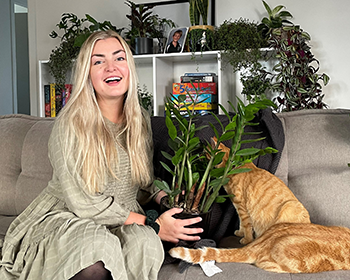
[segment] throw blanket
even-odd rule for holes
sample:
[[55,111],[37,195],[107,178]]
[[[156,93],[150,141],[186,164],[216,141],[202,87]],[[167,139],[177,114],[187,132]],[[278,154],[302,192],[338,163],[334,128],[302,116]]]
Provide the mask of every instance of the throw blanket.
[[[273,174],[275,173],[279,163],[284,145],[285,138],[282,124],[278,117],[269,109],[260,110],[253,122],[260,124],[257,126],[247,126],[244,132],[262,132],[258,135],[244,135],[242,139],[256,139],[265,136],[264,140],[247,144],[243,144],[241,148],[250,148],[252,147],[261,148],[271,147],[277,149],[279,152],[275,154],[269,154],[258,158],[254,163],[259,167],[269,171]],[[233,235],[234,231],[239,228],[239,223],[238,216],[235,209],[230,200],[228,200],[224,203],[213,205],[209,233],[210,238],[218,244],[223,237]],[[155,176],[164,180],[170,183],[171,179],[171,175],[161,166],[160,161],[166,162],[170,166],[169,161],[162,156],[161,151],[165,151],[172,155],[172,150],[168,147],[168,131],[166,126],[164,117],[151,117],[154,146],[154,170]],[[221,127],[212,115],[206,115],[198,118],[196,122],[196,126],[208,125],[208,127],[198,132],[197,135],[202,141],[210,141],[211,137],[215,136],[211,128],[208,124],[212,123],[220,133]],[[223,115],[217,115],[224,126],[228,124],[227,116]],[[172,262],[167,256],[166,262]],[[229,147],[231,143],[223,143]],[[223,194],[226,191],[222,190]]]

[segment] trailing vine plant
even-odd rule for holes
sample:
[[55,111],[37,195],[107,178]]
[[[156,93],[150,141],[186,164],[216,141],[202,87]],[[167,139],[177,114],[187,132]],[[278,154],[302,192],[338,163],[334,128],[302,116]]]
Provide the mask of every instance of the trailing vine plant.
[[273,100],[278,106],[277,111],[291,111],[305,109],[319,109],[328,107],[323,101],[324,96],[322,89],[321,80],[326,87],[329,81],[329,76],[325,74],[318,74],[319,68],[319,62],[312,53],[309,43],[311,39],[309,34],[301,29],[300,26],[295,25],[287,19],[292,17],[290,12],[283,10],[285,7],[281,5],[271,9],[267,3],[262,1],[269,16],[264,18],[258,28],[266,37],[270,46],[275,50],[278,62],[273,68],[273,73],[274,82],[272,88],[279,95]]

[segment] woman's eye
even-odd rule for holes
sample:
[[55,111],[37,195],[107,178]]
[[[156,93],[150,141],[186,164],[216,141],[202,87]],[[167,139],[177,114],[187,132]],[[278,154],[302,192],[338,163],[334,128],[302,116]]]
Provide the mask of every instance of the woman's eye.
[[117,57],[116,61],[117,59],[117,61],[121,61],[125,60],[125,57]]
[[96,61],[92,64],[94,65],[98,65],[102,63],[102,61]]

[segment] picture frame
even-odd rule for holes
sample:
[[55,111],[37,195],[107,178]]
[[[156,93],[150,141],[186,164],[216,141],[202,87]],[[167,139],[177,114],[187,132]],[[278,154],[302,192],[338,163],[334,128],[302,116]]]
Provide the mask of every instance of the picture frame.
[[[184,49],[184,47],[186,40],[189,27],[179,27],[178,28],[174,28],[170,30],[168,36],[165,48],[164,49],[164,53],[182,53]],[[175,40],[178,40],[179,47],[178,47],[171,43]],[[180,35],[180,38],[177,37]]]

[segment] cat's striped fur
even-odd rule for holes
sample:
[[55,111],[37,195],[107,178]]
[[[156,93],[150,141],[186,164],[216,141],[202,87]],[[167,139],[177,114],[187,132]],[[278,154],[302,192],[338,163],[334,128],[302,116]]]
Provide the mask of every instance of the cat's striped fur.
[[[247,244],[253,241],[254,237],[258,237],[273,225],[279,223],[310,223],[310,218],[308,212],[282,180],[265,170],[257,167],[252,163],[247,163],[241,168],[249,168],[251,171],[234,175],[230,175],[230,182],[224,187],[227,193],[235,195],[231,199],[237,211],[240,221],[240,228],[234,234],[243,238],[239,241],[243,244]],[[221,167],[225,165],[230,151],[225,145],[221,144],[219,147],[225,154],[222,161],[217,167]],[[216,141],[215,137],[213,140]]]
[[282,223],[274,225],[256,240],[242,248],[234,249],[218,249],[214,248],[190,249],[179,247],[174,248],[169,251],[172,257],[179,258],[191,263],[200,263],[211,260],[219,262],[236,262],[254,264],[258,267],[268,271],[284,273],[314,273],[323,271],[340,270],[350,270],[350,230],[342,227],[329,227],[307,223],[295,224]]

